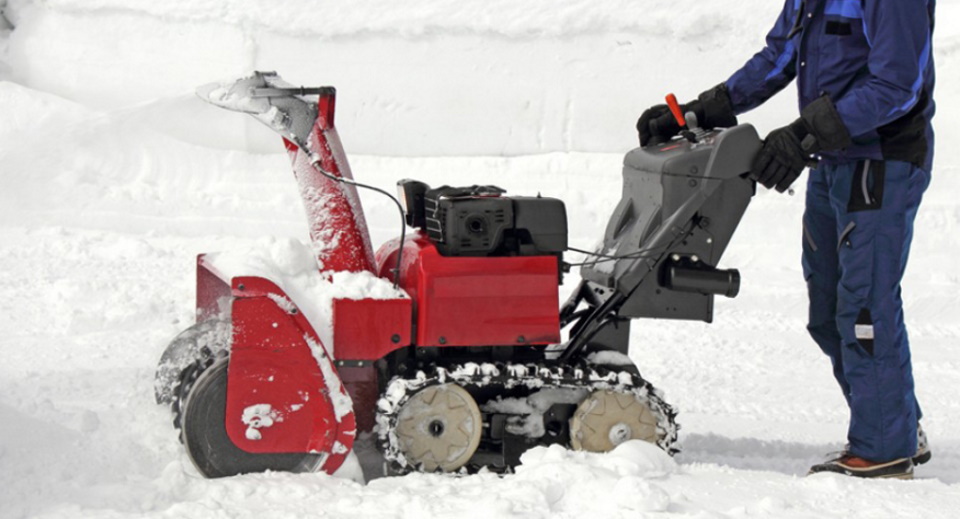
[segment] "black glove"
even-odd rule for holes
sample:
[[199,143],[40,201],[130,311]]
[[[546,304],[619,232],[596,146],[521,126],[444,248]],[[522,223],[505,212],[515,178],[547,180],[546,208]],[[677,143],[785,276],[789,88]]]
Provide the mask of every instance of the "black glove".
[[[717,127],[731,127],[737,125],[737,120],[734,114],[727,89],[725,84],[722,83],[700,94],[697,99],[680,106],[683,114],[693,112],[696,116],[698,126],[704,129],[711,129]],[[666,104],[660,104],[652,107],[643,112],[637,123],[637,128],[641,146],[663,142],[680,133],[681,128]]]
[[784,192],[800,175],[814,151],[805,151],[803,145],[804,139],[811,144],[810,135],[802,119],[798,119],[789,125],[772,131],[765,140],[763,146],[754,160],[749,177],[758,182],[767,188],[776,188],[778,192]]
[[[668,140],[680,132],[680,128],[674,117],[666,104],[659,104],[647,109],[643,112],[638,120],[637,125],[638,134],[641,147],[647,146],[649,144],[657,144]],[[687,105],[680,105],[683,108]]]
[[767,188],[776,188],[778,192],[784,192],[799,176],[808,163],[817,162],[812,156],[821,151],[837,150],[848,147],[852,142],[848,131],[829,96],[824,95],[811,103],[801,111],[801,117],[789,125],[772,131],[765,140],[763,146],[754,160],[749,176]]

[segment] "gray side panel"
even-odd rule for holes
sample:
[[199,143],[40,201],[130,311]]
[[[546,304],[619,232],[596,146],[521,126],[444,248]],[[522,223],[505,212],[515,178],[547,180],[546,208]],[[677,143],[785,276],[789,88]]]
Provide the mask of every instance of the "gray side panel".
[[693,259],[709,268],[717,265],[754,192],[754,182],[743,178],[761,144],[755,129],[747,124],[726,130],[707,133],[695,144],[681,139],[653,147],[636,149],[627,154],[624,161],[624,186],[622,198],[610,220],[598,253],[619,259],[598,258],[597,263],[584,266],[580,272],[584,279],[602,286],[613,288],[627,298],[619,312],[622,317],[654,317],[711,321],[714,296],[688,292],[678,292],[665,288],[659,277],[665,262],[676,256]]

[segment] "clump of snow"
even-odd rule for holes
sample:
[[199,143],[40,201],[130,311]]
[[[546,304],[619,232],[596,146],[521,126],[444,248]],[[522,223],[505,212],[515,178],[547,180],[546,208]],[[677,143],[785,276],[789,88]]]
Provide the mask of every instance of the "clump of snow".
[[334,299],[391,299],[408,297],[402,289],[395,288],[391,282],[377,277],[369,272],[344,272],[324,273],[320,272],[314,252],[311,247],[296,239],[269,237],[260,240],[253,246],[224,251],[207,255],[206,259],[219,272],[226,277],[255,276],[270,280],[282,290],[284,294],[270,294],[271,299],[288,312],[298,307],[308,320],[329,353],[335,357],[332,324],[332,307]]
[[611,471],[620,477],[637,477],[649,479],[661,479],[680,472],[679,466],[673,458],[657,446],[641,440],[630,440],[619,445],[608,453],[593,453],[582,451],[575,451],[556,446],[534,448],[524,453],[521,457],[522,464],[515,471],[520,474],[543,469],[545,465],[570,463],[574,464],[600,468]]
[[[342,464],[333,474],[334,477],[352,481],[359,484],[364,484],[366,481],[361,464],[357,455],[352,449],[346,456]],[[336,445],[340,445],[338,442]]]
[[304,339],[309,346],[313,356],[317,362],[322,374],[328,394],[332,404],[337,422],[341,422],[344,416],[354,412],[352,400],[347,393],[339,376],[332,362],[332,358],[327,354],[325,349],[322,345],[318,344],[310,336],[305,336]]
[[294,314],[297,310],[297,306],[288,298],[280,294],[271,293],[266,296],[270,299],[282,309],[289,314]]
[[587,356],[587,362],[591,364],[601,365],[620,366],[633,365],[633,361],[626,354],[615,351],[596,351]]
[[387,299],[410,298],[403,290],[395,287],[391,282],[375,276],[369,272],[336,272],[332,274],[331,284],[337,287],[336,297],[340,299]]
[[262,435],[259,429],[272,427],[276,421],[282,421],[282,416],[268,404],[256,404],[247,407],[242,411],[241,421],[248,426],[245,432],[246,438],[250,440],[262,440]]
[[204,100],[219,107],[234,111],[261,115],[264,120],[271,120],[282,116],[276,108],[271,106],[269,99],[265,97],[255,98],[238,86],[247,77],[232,81],[209,84],[198,89],[198,94]]
[[584,400],[589,393],[589,389],[583,388],[550,388],[536,391],[525,397],[517,397],[499,398],[486,402],[481,408],[484,412],[493,413],[505,413],[525,416],[515,416],[507,418],[506,430],[512,434],[535,438],[542,437],[545,433],[543,416],[553,404],[576,404]]
[[[674,501],[669,490],[654,481],[665,480],[680,471],[675,461],[666,453],[652,444],[638,440],[631,440],[620,445],[608,453],[594,453],[568,450],[556,445],[531,449],[521,455],[521,465],[516,468],[517,477],[527,481],[538,481],[547,496],[554,494],[556,501],[571,504],[578,501],[591,502],[591,493],[598,508],[613,507],[623,513],[634,512],[666,512]],[[595,501],[596,492],[602,492],[609,495],[612,502],[601,504]],[[601,491],[602,485],[612,485],[608,491]]]

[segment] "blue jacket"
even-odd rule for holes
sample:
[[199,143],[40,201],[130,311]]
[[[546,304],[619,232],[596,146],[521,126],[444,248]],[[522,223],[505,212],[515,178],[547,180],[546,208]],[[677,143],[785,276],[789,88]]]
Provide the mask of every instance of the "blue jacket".
[[931,44],[934,21],[935,0],[786,0],[784,8],[766,39],[766,46],[725,82],[736,114],[755,108],[797,78],[800,110],[823,94],[828,94],[853,139],[853,145],[843,150],[823,153],[825,162],[840,163],[864,158],[908,161],[930,171],[933,152],[933,130],[930,122],[935,110],[932,94],[935,80]]

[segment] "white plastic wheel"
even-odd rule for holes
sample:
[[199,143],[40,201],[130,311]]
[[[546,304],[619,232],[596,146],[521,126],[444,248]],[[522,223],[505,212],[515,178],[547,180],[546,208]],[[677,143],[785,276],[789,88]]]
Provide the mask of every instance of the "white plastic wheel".
[[593,452],[608,452],[620,444],[637,438],[654,444],[659,440],[656,417],[648,404],[632,393],[617,392],[609,390],[599,390],[594,392],[579,405],[572,418],[570,427],[571,445],[575,450],[583,450]]
[[482,428],[482,418],[478,405],[470,394],[457,384],[443,384],[428,387],[412,395],[399,411],[396,432],[400,449],[409,464],[421,466],[422,470],[430,472],[438,470],[449,472],[459,469],[473,456],[479,444]]

